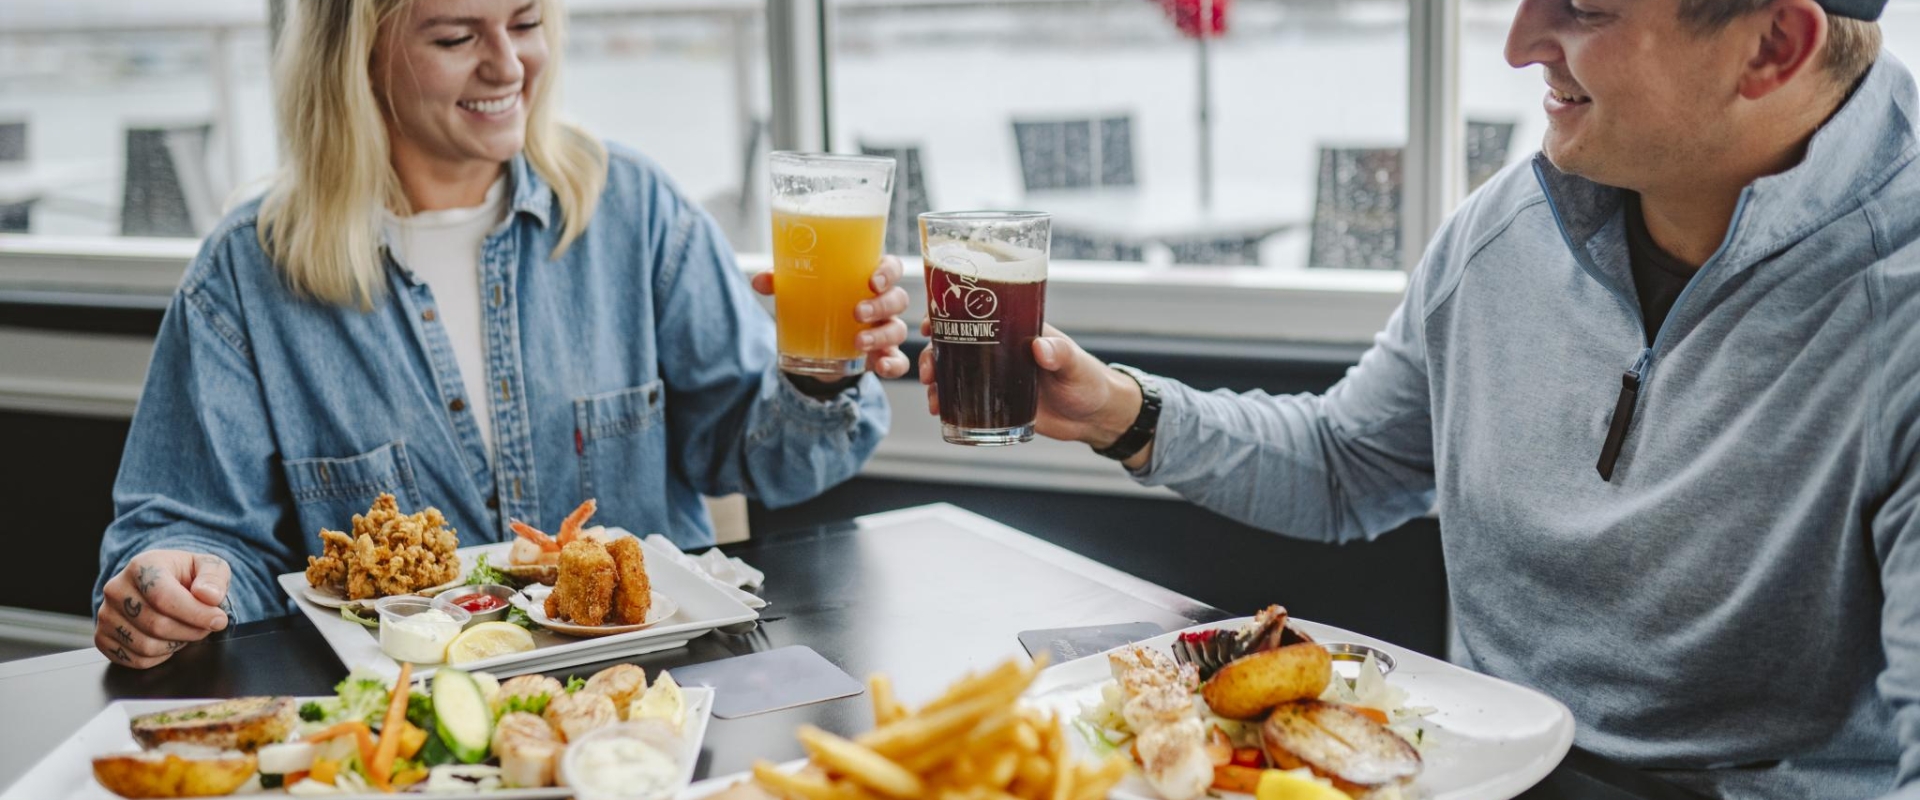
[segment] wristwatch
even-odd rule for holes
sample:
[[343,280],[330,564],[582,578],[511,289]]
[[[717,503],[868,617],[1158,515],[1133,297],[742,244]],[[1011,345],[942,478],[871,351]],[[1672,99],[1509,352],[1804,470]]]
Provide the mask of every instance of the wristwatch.
[[1153,377],[1131,366],[1116,363],[1109,366],[1133,379],[1140,387],[1142,398],[1140,410],[1131,425],[1110,447],[1094,450],[1097,454],[1119,461],[1123,461],[1135,455],[1153,440],[1161,412],[1162,401],[1157,382]]

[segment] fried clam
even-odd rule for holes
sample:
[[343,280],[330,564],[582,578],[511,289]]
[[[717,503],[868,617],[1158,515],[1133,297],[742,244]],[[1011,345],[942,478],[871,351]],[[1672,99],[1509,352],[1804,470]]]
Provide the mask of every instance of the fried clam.
[[512,712],[504,715],[496,722],[491,743],[492,752],[499,758],[502,779],[509,786],[520,788],[539,788],[553,785],[556,766],[563,744],[553,727],[541,717],[525,712]]
[[1301,643],[1263,651],[1239,658],[1225,665],[1201,686],[1202,697],[1215,714],[1232,719],[1253,720],[1280,703],[1317,697],[1326,689],[1332,674],[1330,654],[1317,643]]
[[621,720],[627,719],[627,710],[631,702],[641,696],[647,689],[645,670],[633,664],[619,664],[600,671],[589,678],[581,691],[606,695],[611,699]]
[[572,741],[593,730],[619,722],[619,716],[611,698],[602,694],[581,691],[570,694],[563,693],[554,697],[548,705],[543,716],[561,735],[563,741]]
[[1350,794],[1358,795],[1409,781],[1421,771],[1422,761],[1417,750],[1402,737],[1348,706],[1309,699],[1279,704],[1261,727],[1261,745],[1274,767],[1281,769],[1309,768],[1315,773],[1334,781],[1337,788]]

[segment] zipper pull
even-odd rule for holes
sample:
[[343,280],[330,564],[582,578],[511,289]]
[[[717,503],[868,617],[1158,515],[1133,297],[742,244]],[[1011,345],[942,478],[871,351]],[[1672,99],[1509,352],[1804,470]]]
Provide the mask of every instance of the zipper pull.
[[1650,360],[1651,348],[1646,348],[1622,377],[1622,386],[1597,465],[1597,470],[1603,481],[1610,482],[1625,437],[1632,422],[1644,370]]

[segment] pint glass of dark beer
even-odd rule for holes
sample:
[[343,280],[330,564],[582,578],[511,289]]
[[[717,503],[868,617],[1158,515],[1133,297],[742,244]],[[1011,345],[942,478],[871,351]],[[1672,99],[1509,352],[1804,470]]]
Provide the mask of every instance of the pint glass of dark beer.
[[974,211],[925,213],[920,220],[934,363],[943,437],[951,443],[979,446],[1008,445],[1028,441],[1033,437],[1038,397],[1038,368],[1033,355],[1033,341],[1040,335],[1044,318],[1050,225],[1050,216],[1039,212]]

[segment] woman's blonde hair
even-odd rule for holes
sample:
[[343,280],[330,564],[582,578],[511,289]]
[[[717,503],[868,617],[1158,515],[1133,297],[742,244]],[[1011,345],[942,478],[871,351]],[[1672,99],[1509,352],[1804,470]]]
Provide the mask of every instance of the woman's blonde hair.
[[[381,27],[415,0],[307,0],[298,3],[279,44],[274,70],[283,165],[260,210],[259,243],[296,292],[324,302],[369,308],[385,289],[379,211],[383,208],[409,214],[409,205],[391,162],[387,132],[371,73],[372,54]],[[588,225],[606,179],[607,152],[598,139],[557,118],[559,76],[565,39],[565,13],[558,0],[539,0],[549,57],[533,88],[524,147],[530,166],[554,189],[560,209],[561,235],[550,256],[557,260]]]

